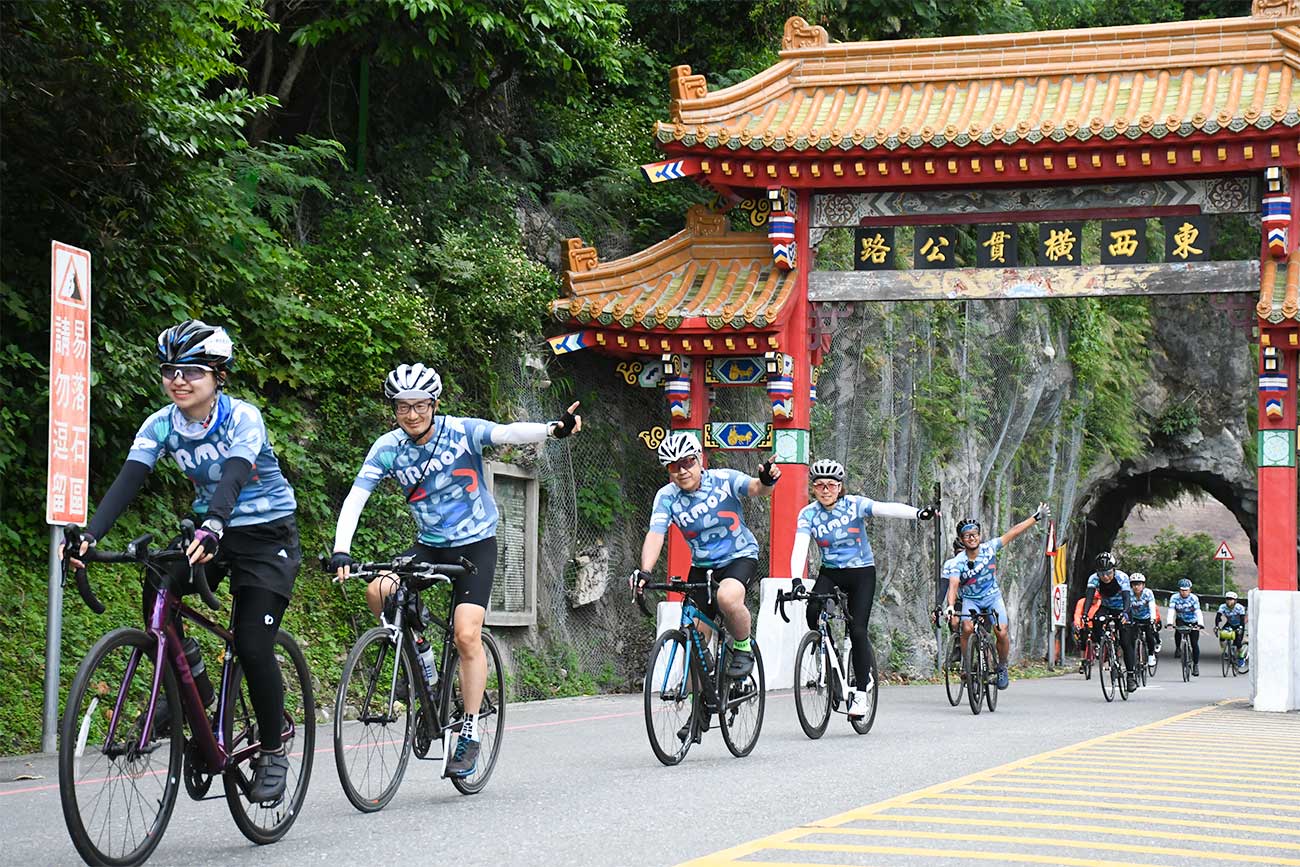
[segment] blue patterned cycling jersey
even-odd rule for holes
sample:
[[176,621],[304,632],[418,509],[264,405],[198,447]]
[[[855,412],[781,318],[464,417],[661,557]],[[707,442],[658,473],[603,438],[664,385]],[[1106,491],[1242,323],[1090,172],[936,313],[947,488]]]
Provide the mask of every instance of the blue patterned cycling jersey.
[[670,521],[680,529],[690,548],[693,566],[714,567],[742,558],[757,557],[759,552],[757,540],[745,523],[739,496],[746,496],[753,479],[740,471],[728,469],[712,469],[703,471],[699,488],[688,494],[671,482],[662,487],[655,496],[649,527],[650,531],[662,534],[667,532]]
[[227,458],[243,458],[252,464],[251,474],[239,493],[228,523],[232,527],[267,523],[293,514],[296,508],[294,492],[282,473],[268,437],[261,413],[253,404],[221,393],[212,424],[205,429],[199,424],[191,421],[173,404],[152,414],[139,429],[127,458],[153,468],[163,451],[172,457],[194,486],[193,512],[200,517],[205,515],[222,475],[222,465]]
[[941,574],[944,580],[958,578],[960,582],[960,594],[963,599],[987,601],[1000,594],[996,576],[997,565],[996,556],[1002,547],[1001,538],[996,538],[980,544],[975,559],[971,560],[965,552],[961,552],[944,563]]
[[1131,589],[1128,574],[1117,569],[1114,575],[1114,580],[1109,582],[1101,582],[1099,575],[1095,572],[1090,575],[1086,585],[1087,589],[1096,589],[1103,608],[1121,612],[1124,610],[1124,598],[1126,593],[1131,596]]
[[864,496],[844,495],[828,509],[816,502],[807,505],[798,513],[796,533],[806,533],[820,547],[823,567],[838,568],[856,568],[874,565],[873,552],[866,533],[865,519],[873,515],[874,501]]
[[496,423],[479,419],[436,415],[434,434],[425,445],[417,445],[399,428],[382,435],[373,444],[354,482],[355,486],[371,492],[386,477],[394,478],[406,496],[409,508],[418,528],[420,542],[435,547],[470,544],[494,536],[498,525],[497,507],[484,482],[482,450],[489,445]]
[[1226,604],[1220,604],[1217,614],[1223,616],[1227,625],[1235,627],[1241,626],[1244,623],[1246,615],[1246,608],[1239,603],[1235,603],[1230,610]]
[[1144,588],[1141,594],[1134,594],[1132,603],[1129,610],[1130,619],[1134,621],[1148,621],[1152,619],[1151,606],[1154,601],[1154,596],[1150,588]]
[[1191,593],[1185,598],[1175,591],[1170,598],[1169,606],[1174,609],[1178,623],[1195,623],[1199,621],[1197,615],[1200,606],[1199,599],[1195,593]]

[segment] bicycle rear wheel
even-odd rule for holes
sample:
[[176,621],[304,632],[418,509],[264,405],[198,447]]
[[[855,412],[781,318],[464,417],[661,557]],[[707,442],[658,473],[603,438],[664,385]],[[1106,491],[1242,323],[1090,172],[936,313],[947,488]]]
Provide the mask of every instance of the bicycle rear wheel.
[[1114,642],[1112,651],[1113,655],[1113,663],[1112,668],[1117,690],[1122,700],[1127,701],[1130,693],[1128,689],[1128,677],[1123,662],[1121,647],[1118,642]]
[[[871,676],[872,685],[870,689],[865,691],[867,696],[868,707],[863,717],[850,717],[849,721],[854,731],[860,735],[868,733],[872,727],[878,706],[878,697],[879,681],[878,670],[874,663],[874,652]],[[859,678],[852,660],[850,660],[850,674],[849,679],[855,690],[860,688]]]
[[[756,745],[761,730],[765,705],[765,678],[761,655],[757,641],[751,637],[751,648],[754,659],[753,669],[742,678],[732,678],[722,674],[722,693],[724,705],[719,710],[720,726],[725,743],[735,757],[746,757]],[[725,665],[725,660],[720,657],[719,666]]]
[[649,654],[643,690],[646,730],[652,750],[661,763],[670,766],[678,764],[685,756],[698,733],[699,723],[695,716],[695,703],[700,700],[691,676],[688,642],[681,630],[668,630],[659,636]]
[[[302,651],[292,636],[282,630],[277,633],[274,650],[283,683],[284,705],[283,741],[290,764],[284,796],[273,803],[260,803],[246,800],[253,781],[252,757],[226,769],[223,776],[226,799],[235,824],[248,839],[260,845],[274,843],[284,836],[299,816],[308,788],[314,758],[316,717],[311,675]],[[223,715],[227,748],[232,753],[260,743],[257,721],[242,668],[237,663],[233,669]]]
[[[80,665],[69,692],[62,719],[59,755],[59,790],[64,817],[75,848],[88,864],[127,865],[143,864],[158,845],[172,813],[180,784],[183,740],[178,682],[170,664],[161,671],[160,702],[165,699],[173,715],[169,726],[153,726],[143,749],[140,742],[156,676],[156,641],[139,629],[122,628],[107,633],[95,644]],[[115,716],[118,724],[109,735]]]
[[954,707],[961,703],[966,684],[962,671],[962,660],[958,635],[954,633],[951,644],[943,661],[943,669],[946,693],[950,706]]
[[1083,672],[1086,681],[1091,679],[1095,651],[1095,645],[1089,639],[1085,646],[1082,662]]
[[[483,789],[493,772],[505,733],[504,718],[506,703],[506,681],[500,653],[494,637],[484,630],[481,637],[487,663],[487,679],[478,717],[480,737],[480,750],[474,772],[462,777],[450,777],[453,786],[464,795],[475,794]],[[444,675],[450,685],[443,693],[442,721],[448,727],[444,736],[449,738],[459,733],[464,711],[460,677],[460,658],[454,654],[448,670]]]
[[[354,807],[363,812],[375,812],[386,806],[399,788],[411,753],[416,685],[410,661],[385,627],[375,627],[364,633],[351,650],[344,665],[335,701],[333,731],[335,764],[344,793]],[[395,699],[394,692],[402,694],[404,686],[405,701]]]
[[1224,678],[1235,676],[1235,668],[1232,663],[1231,654],[1231,643],[1224,643],[1221,652],[1221,671]]
[[984,699],[984,688],[985,676],[983,670],[983,656],[979,648],[980,643],[978,631],[973,631],[967,641],[964,666],[967,683],[967,696],[969,707],[974,715],[978,715],[982,710]]
[[1111,668],[1114,662],[1114,650],[1109,640],[1104,637],[1098,646],[1098,674],[1103,696],[1107,702],[1113,702],[1115,695],[1115,683],[1112,675]]
[[823,735],[827,728],[831,712],[830,686],[828,680],[835,675],[829,669],[819,632],[809,631],[802,637],[796,653],[794,683],[795,708],[800,725],[807,737],[817,739]]

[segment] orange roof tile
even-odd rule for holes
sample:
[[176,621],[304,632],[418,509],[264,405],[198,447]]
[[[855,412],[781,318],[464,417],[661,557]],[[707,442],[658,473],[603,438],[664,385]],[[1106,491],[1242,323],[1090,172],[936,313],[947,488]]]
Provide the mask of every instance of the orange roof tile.
[[1262,266],[1260,297],[1256,309],[1259,318],[1273,324],[1300,321],[1300,250],[1292,251],[1285,263],[1279,263],[1267,257]]
[[819,151],[1035,143],[1040,141],[1136,139],[1300,125],[1300,18],[1253,17],[1167,24],[877,42],[829,43],[825,30],[793,17],[787,22],[780,62],[748,80],[715,93],[686,66],[673,68],[670,81],[672,121],[655,125],[659,142],[714,149]]
[[762,233],[728,231],[727,216],[713,213],[699,204],[688,211],[686,228],[668,239],[631,256],[601,264],[594,249],[573,238],[567,242],[568,269],[564,275],[564,296],[551,303],[554,318],[588,325],[650,330],[672,330],[685,327],[740,330],[772,329],[795,287],[795,274],[773,267],[771,241]]

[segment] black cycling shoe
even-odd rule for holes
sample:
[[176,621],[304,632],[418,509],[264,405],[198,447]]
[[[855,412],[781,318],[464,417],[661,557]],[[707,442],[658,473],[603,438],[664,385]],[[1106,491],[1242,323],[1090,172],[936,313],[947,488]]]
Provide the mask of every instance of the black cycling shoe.
[[1138,687],[1137,679],[1135,674],[1130,673],[1126,675],[1126,690],[1131,693],[1136,691]]
[[265,803],[278,801],[285,792],[289,767],[288,758],[283,746],[276,751],[261,751],[253,763],[254,769],[253,783],[248,793],[248,799],[255,803]]
[[1199,663],[1194,663],[1192,671],[1192,676],[1199,676]]
[[471,775],[475,771],[477,759],[480,749],[480,742],[459,736],[453,754],[447,765],[445,773],[447,776],[464,777]]
[[746,677],[752,670],[754,666],[754,657],[752,652],[741,650],[733,650],[726,672],[727,677],[735,679]]

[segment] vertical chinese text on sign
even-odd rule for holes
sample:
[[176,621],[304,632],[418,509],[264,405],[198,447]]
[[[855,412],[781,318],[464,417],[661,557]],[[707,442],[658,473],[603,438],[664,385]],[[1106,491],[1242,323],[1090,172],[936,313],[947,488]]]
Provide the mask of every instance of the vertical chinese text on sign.
[[52,524],[85,524],[87,515],[90,390],[90,331],[91,265],[90,252],[54,241],[51,250],[51,299],[50,384],[46,508],[46,522]]

